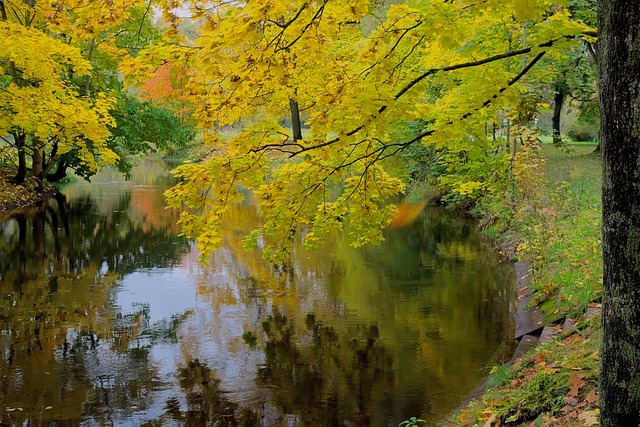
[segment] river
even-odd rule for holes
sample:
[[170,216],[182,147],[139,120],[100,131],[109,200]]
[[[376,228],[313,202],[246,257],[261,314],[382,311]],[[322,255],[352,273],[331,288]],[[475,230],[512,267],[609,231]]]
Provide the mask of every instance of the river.
[[479,385],[489,366],[507,355],[513,342],[513,268],[489,250],[489,243],[468,219],[430,208],[408,227],[387,231],[383,245],[353,249],[341,238],[309,253],[298,246],[287,270],[262,262],[259,253],[242,250],[242,237],[259,218],[250,202],[237,208],[224,233],[224,245],[212,255],[209,265],[201,265],[194,244],[178,234],[178,212],[164,208],[162,194],[174,181],[161,161],[146,161],[134,169],[131,182],[112,171],[103,171],[91,181],[68,184],[63,190],[66,199],[53,199],[42,205],[0,216],[0,425],[52,425],[61,426],[394,426],[414,415],[435,423],[459,405]]

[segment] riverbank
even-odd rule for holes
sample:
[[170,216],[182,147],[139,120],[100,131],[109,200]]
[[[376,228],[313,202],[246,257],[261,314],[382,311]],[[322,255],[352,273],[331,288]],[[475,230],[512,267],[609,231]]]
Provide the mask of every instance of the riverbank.
[[38,183],[36,179],[28,177],[22,185],[16,185],[11,182],[16,170],[8,167],[0,167],[0,212],[3,212],[33,204],[41,201],[46,200],[54,195],[58,192],[57,188],[51,184],[47,183],[42,184]]
[[600,343],[599,305],[601,289],[601,170],[599,156],[592,154],[594,146],[571,146],[566,150],[544,145],[541,151],[544,167],[543,177],[529,193],[513,206],[513,215],[500,218],[488,228],[488,232],[509,245],[517,241],[513,257],[528,261],[532,302],[542,310],[546,324],[538,345],[513,363],[502,363],[491,367],[486,389],[482,395],[440,425],[445,426],[475,426],[490,427],[503,425],[516,426],[598,426],[599,410],[598,382],[599,364],[598,354]]

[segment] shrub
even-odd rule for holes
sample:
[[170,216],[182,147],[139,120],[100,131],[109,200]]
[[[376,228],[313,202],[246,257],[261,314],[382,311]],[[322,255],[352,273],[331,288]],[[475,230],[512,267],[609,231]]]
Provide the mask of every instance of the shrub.
[[588,123],[581,121],[575,121],[570,127],[567,134],[572,140],[580,142],[585,141],[595,141],[598,139],[599,127],[596,123]]

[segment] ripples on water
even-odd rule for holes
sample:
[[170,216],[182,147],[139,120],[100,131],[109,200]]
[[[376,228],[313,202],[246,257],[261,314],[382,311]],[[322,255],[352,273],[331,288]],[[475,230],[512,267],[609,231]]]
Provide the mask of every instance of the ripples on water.
[[410,226],[389,231],[382,246],[353,249],[340,239],[311,254],[300,249],[286,271],[262,262],[258,253],[241,250],[242,234],[258,219],[251,205],[237,208],[226,232],[225,246],[213,254],[210,267],[202,267],[191,242],[177,235],[177,212],[164,209],[162,193],[173,182],[162,162],[146,162],[134,171],[133,182],[125,183],[111,171],[100,174],[92,184],[76,183],[65,188],[66,201],[52,200],[39,209],[28,209],[0,219],[0,424],[5,425],[50,425],[198,426],[202,425],[297,426],[394,426],[413,415],[435,422],[457,406],[478,385],[488,366],[508,350],[514,330],[509,310],[513,271],[487,250],[486,242],[467,220],[429,209]]

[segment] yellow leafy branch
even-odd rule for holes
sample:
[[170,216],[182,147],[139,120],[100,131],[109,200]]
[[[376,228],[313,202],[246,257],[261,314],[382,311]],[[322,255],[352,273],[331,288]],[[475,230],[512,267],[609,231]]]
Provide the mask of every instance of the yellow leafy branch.
[[[428,77],[439,72],[446,72],[479,66],[504,59],[534,52],[540,49],[552,47],[557,41],[564,40],[575,39],[579,35],[565,35],[537,45],[521,49],[490,56],[481,60],[471,61],[444,67],[432,68],[424,72],[412,80],[393,96],[396,101],[416,85]],[[298,143],[286,143],[288,142],[261,145],[257,148],[253,148],[249,151],[255,152],[263,150],[277,149],[294,157],[306,152],[329,146],[339,142],[343,137],[337,136],[324,142],[312,145],[303,146]],[[492,98],[485,101],[480,108],[488,106],[501,93],[514,84],[519,80],[546,54],[547,50],[542,50],[521,72],[496,94]],[[435,131],[431,130],[422,133],[406,143],[391,144],[390,146],[399,146],[403,149],[412,144],[433,133]],[[345,133],[346,137],[352,136],[363,129],[367,126],[363,124]],[[386,104],[378,108],[378,114],[381,114],[387,110],[390,105]],[[469,117],[474,112],[468,112],[463,115],[462,119]],[[588,35],[593,36],[593,32],[586,32],[581,35]],[[289,148],[298,148],[298,150],[292,150]],[[453,124],[452,121],[446,124]]]

